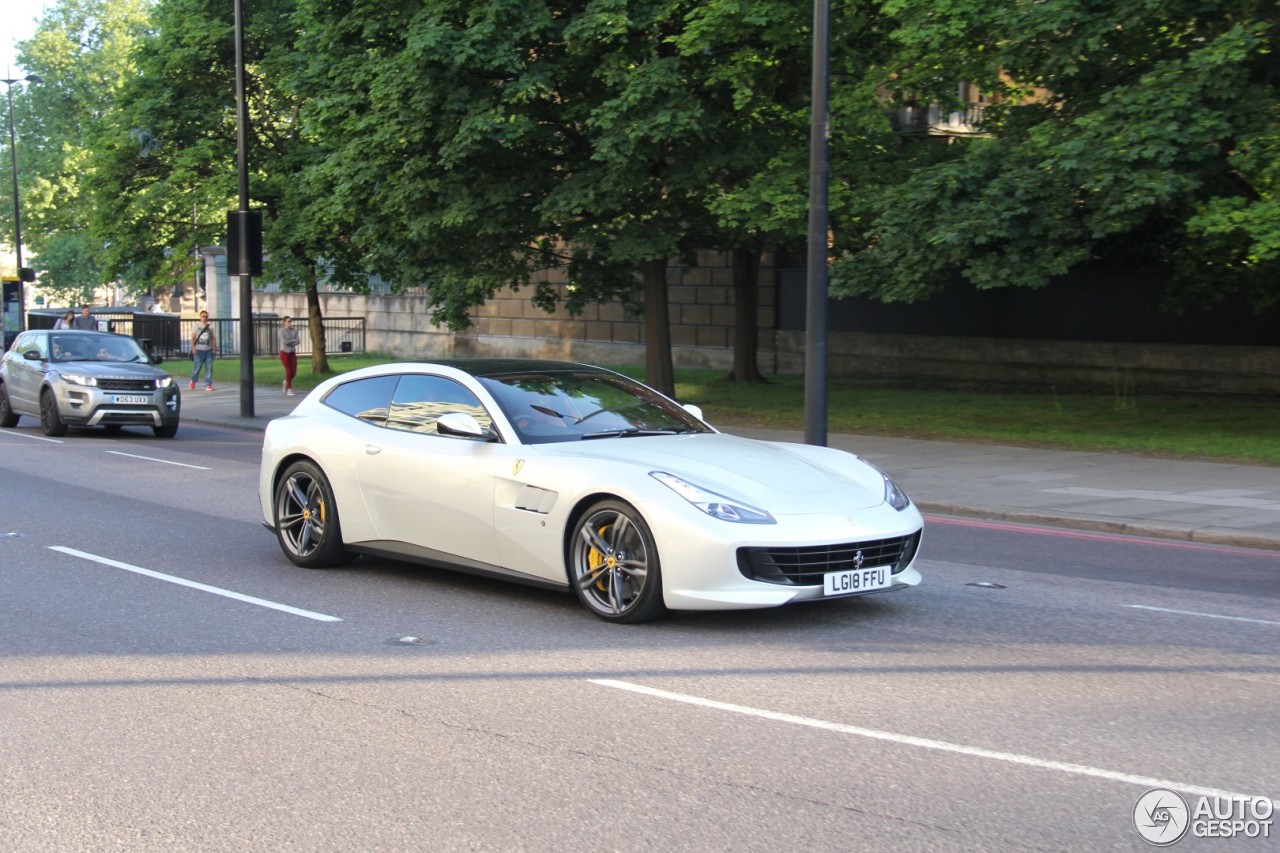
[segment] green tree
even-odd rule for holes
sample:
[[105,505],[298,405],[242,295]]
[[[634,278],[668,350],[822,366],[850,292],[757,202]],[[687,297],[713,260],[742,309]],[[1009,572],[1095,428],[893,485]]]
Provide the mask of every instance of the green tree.
[[[563,220],[563,210],[547,204],[552,194],[589,154],[589,140],[570,112],[582,109],[579,89],[591,83],[593,68],[569,51],[565,34],[579,4],[530,4],[499,0],[484,3],[412,2],[390,5],[379,2],[302,0],[299,18],[300,91],[306,95],[303,123],[315,132],[322,154],[306,168],[302,180],[313,188],[304,218],[347,225],[337,228],[367,268],[401,288],[426,285],[434,321],[454,329],[469,325],[468,312],[505,286],[526,287],[537,271],[563,267],[570,279],[569,309],[578,310],[589,301],[618,297],[637,306],[633,268],[585,241],[570,251],[565,246],[584,232]],[[544,283],[534,289],[533,300],[547,309],[555,305],[557,293]]]
[[[99,160],[94,187],[99,213],[94,225],[111,247],[106,259],[112,272],[135,270],[151,285],[189,278],[192,248],[222,243],[226,236],[225,211],[239,208],[238,184],[233,3],[212,6],[199,0],[159,0],[153,13],[153,32],[137,49],[138,72],[119,95],[117,108],[94,141]],[[302,105],[291,86],[295,62],[292,0],[262,0],[244,5],[245,97],[249,112],[248,151],[250,207],[264,211],[264,277],[307,292],[313,371],[328,372],[323,322],[318,295],[319,281],[341,257],[342,242],[326,240],[328,220],[306,218],[308,183],[298,178],[315,151],[299,117]]]
[[[116,95],[134,70],[130,52],[147,27],[147,0],[59,0],[45,9],[31,38],[18,45],[22,68],[42,80],[15,90],[15,118],[18,125],[24,246],[38,275],[39,286],[57,299],[86,300],[95,286],[105,283],[101,244],[88,232],[95,208],[84,184],[93,164],[88,138],[114,107]],[[0,205],[7,232],[12,229],[11,202]]]
[[[308,168],[308,178],[329,191],[311,194],[318,219],[358,210],[362,218],[348,233],[376,272],[404,287],[429,282],[434,319],[455,328],[466,326],[468,311],[506,284],[527,285],[536,270],[561,266],[569,279],[568,309],[615,298],[645,310],[647,379],[662,389],[672,385],[666,275],[668,258],[690,259],[695,248],[725,247],[744,262],[743,330],[755,332],[753,257],[775,240],[803,238],[807,165],[808,5],[779,1],[748,9],[732,2],[547,2],[412,0],[390,6],[359,0],[301,0],[299,23],[307,124],[315,129],[325,155]],[[845,15],[853,33],[840,40],[850,58],[871,31],[856,12]],[[535,290],[533,301],[549,309],[557,297],[546,287]],[[749,339],[750,375],[754,379],[755,343]]]
[[924,297],[949,283],[957,272],[978,288],[1039,285],[1083,263],[1146,262],[1165,266],[1178,274],[1171,298],[1184,304],[1209,304],[1234,290],[1247,292],[1258,307],[1277,303],[1280,250],[1276,155],[1280,136],[1279,67],[1275,60],[1280,21],[1273,1],[1129,0],[1117,4],[986,2],[931,3],[924,0],[887,0],[901,49],[895,86],[901,98],[911,94],[950,104],[956,82],[968,79],[1002,99],[987,115],[991,137],[948,146],[917,146],[897,161],[907,177],[865,201],[865,227],[857,229],[835,269],[832,290],[903,301]]
[[[759,255],[766,250],[801,251],[806,244],[812,100],[813,5],[792,0],[764,0],[747,4],[732,0],[710,0],[690,5],[685,28],[676,41],[684,54],[705,56],[707,64],[699,82],[707,98],[721,101],[714,115],[714,159],[708,158],[704,203],[715,222],[715,245],[731,251],[734,262],[736,320],[733,368],[729,379],[758,382],[757,348]],[[875,4],[854,2],[833,7],[830,22],[831,129],[830,152],[832,177],[829,202],[837,229],[856,222],[854,197],[885,180],[879,153],[887,127],[881,90],[897,48],[887,37],[884,20]]]
[[217,245],[225,239],[225,210],[235,206],[235,150],[232,6],[220,7],[184,0],[164,0],[153,8],[151,31],[134,53],[137,70],[117,97],[116,107],[94,134],[95,164],[91,186],[97,207],[94,230],[109,247],[105,260],[112,275],[131,272],[139,282],[160,288],[192,277],[192,250],[201,245]]
[[429,303],[436,321],[453,329],[467,326],[468,312],[506,284],[527,285],[533,271],[563,263],[553,230],[545,230],[537,208],[554,182],[562,147],[552,69],[557,55],[556,34],[564,25],[547,9],[514,2],[472,4],[407,2],[392,4],[370,0],[303,0],[299,3],[297,88],[305,102],[300,121],[317,142],[316,155],[298,176],[309,191],[307,205],[294,213],[301,220],[327,222],[345,250],[341,276],[354,280],[361,265],[401,288],[429,285]]
[[92,243],[85,231],[57,234],[42,241],[42,252],[31,262],[37,273],[40,290],[48,299],[46,304],[52,306],[61,305],[72,306],[92,303],[94,287],[104,280],[100,248]]

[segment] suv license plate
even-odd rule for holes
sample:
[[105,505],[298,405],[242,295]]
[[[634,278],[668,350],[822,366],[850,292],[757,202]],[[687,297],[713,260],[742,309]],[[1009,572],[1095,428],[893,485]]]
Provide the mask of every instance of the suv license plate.
[[115,395],[113,398],[113,403],[118,404],[146,404],[150,402],[150,397],[143,395]]
[[824,596],[837,596],[858,594],[886,588],[890,586],[892,569],[890,565],[852,570],[824,574]]

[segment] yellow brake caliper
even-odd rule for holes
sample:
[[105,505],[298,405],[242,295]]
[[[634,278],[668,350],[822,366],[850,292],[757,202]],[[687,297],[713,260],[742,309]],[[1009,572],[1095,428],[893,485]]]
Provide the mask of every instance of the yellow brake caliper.
[[[587,557],[588,565],[594,575],[603,565],[608,569],[616,568],[617,563],[616,558],[612,556],[607,557],[592,545]],[[607,592],[607,572],[602,572],[597,575],[597,579],[594,585],[599,592]],[[597,533],[603,541],[609,528],[609,524],[597,529]]]

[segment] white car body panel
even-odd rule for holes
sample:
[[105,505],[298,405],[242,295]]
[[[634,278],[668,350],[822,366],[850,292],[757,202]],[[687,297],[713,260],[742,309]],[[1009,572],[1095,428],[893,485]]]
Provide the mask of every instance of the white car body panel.
[[[797,586],[753,580],[739,571],[736,554],[740,547],[807,547],[911,536],[922,529],[922,518],[913,503],[898,511],[885,502],[885,475],[850,454],[827,448],[757,441],[716,432],[525,444],[481,383],[464,371],[446,366],[402,364],[365,369],[328,380],[305,398],[290,416],[270,422],[264,442],[259,491],[264,522],[272,527],[274,480],[288,458],[307,457],[320,465],[332,488],[346,545],[354,549],[453,564],[567,588],[566,536],[583,504],[614,497],[636,508],[650,528],[659,553],[665,605],[672,609],[730,609],[768,607],[824,597],[822,586]],[[501,443],[403,431],[361,422],[320,402],[332,387],[355,378],[398,370],[446,375],[471,389],[488,410]],[[776,523],[737,523],[709,516],[650,474],[663,471],[770,513]],[[919,584],[922,576],[910,565],[893,574],[894,588]]]

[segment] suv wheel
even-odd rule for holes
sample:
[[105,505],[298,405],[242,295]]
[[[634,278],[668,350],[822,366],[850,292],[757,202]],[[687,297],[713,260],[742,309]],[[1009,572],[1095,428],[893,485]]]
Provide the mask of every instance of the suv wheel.
[[7,428],[12,428],[18,423],[19,415],[12,410],[4,385],[0,383],[0,427]]
[[40,402],[41,424],[44,434],[51,437],[64,436],[67,431],[67,427],[60,417],[58,410],[56,397],[52,390],[46,389],[42,392]]

